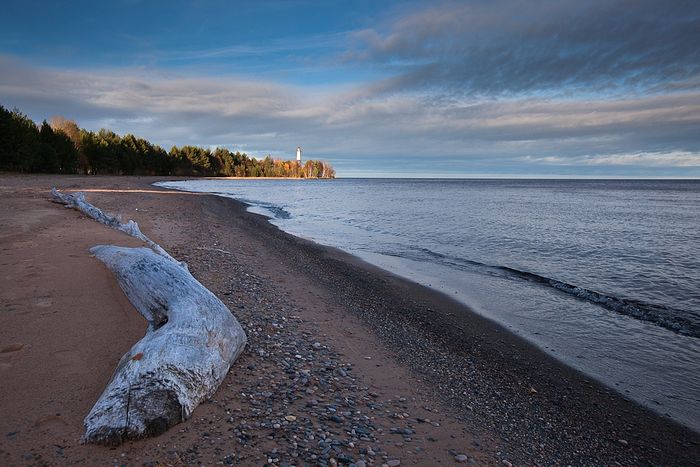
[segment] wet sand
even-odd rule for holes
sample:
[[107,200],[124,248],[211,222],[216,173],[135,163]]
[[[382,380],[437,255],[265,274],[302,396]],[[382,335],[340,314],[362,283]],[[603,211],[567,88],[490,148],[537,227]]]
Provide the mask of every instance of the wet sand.
[[[521,339],[442,294],[397,277],[342,252],[290,236],[234,201],[213,196],[163,191],[150,185],[156,178],[5,176],[0,176],[0,196],[4,219],[0,229],[0,254],[3,276],[0,307],[0,465],[62,464],[214,464],[219,463],[304,465],[361,462],[378,465],[399,459],[402,465],[453,464],[458,459],[470,464],[693,465],[700,457],[700,436],[632,402],[563,365]],[[249,345],[213,399],[199,407],[190,420],[153,439],[127,443],[115,449],[80,444],[82,420],[106,384],[119,358],[145,332],[145,323],[127,301],[110,272],[89,254],[88,247],[103,243],[138,246],[139,242],[47,200],[50,187],[88,190],[88,200],[108,212],[138,221],[143,231],[177,258],[187,262],[194,276],[224,301],[248,332]]]

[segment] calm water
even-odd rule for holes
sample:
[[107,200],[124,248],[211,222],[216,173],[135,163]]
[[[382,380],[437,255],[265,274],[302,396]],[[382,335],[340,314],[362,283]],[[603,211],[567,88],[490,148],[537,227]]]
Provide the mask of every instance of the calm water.
[[291,233],[346,250],[386,269],[447,293],[526,338],[562,360],[649,407],[700,431],[700,181],[394,180],[348,179],[329,181],[259,180],[208,180],[162,183],[169,187],[229,196],[251,204],[251,210],[269,215],[272,223]]

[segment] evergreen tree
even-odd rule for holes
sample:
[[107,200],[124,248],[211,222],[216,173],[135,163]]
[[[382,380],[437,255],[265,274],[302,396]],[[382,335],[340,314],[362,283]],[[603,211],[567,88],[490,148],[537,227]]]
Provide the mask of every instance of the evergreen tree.
[[45,120],[40,128],[29,118],[16,109],[11,111],[0,105],[0,170],[23,172],[141,175],[183,175],[261,177],[334,178],[335,172],[328,162],[307,160],[302,167],[297,161],[285,161],[274,159],[268,154],[262,161],[239,152],[233,153],[225,148],[210,149],[194,146],[172,147],[169,152],[129,133],[123,137],[107,129],[101,129],[97,132],[80,129],[74,121],[55,116],[49,125]]
[[55,135],[50,125],[44,120],[39,131],[40,149],[33,161],[32,172],[57,173],[59,172],[60,165],[58,159],[57,153],[54,147],[55,143]]

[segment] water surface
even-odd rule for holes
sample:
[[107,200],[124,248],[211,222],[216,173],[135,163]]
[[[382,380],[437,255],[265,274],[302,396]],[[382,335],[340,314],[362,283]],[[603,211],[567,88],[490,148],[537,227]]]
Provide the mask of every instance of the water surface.
[[288,180],[202,180],[159,183],[166,187],[219,194],[249,203],[253,211],[269,215],[271,222],[290,233],[342,249],[400,275],[449,294],[480,313],[508,327],[556,357],[651,408],[700,431],[700,181],[403,180],[341,179],[332,181]]

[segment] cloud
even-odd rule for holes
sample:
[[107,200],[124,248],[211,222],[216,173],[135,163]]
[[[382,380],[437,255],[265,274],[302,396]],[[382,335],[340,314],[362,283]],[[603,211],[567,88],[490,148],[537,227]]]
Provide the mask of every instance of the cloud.
[[296,37],[288,37],[272,39],[263,44],[234,44],[207,48],[174,50],[152,54],[150,58],[165,61],[176,61],[199,60],[221,58],[235,58],[256,57],[286,54],[290,54],[300,57],[305,53],[310,52],[318,53],[336,49],[345,45],[347,32],[311,35]]
[[618,154],[596,155],[589,155],[577,157],[561,157],[557,156],[539,157],[528,157],[522,158],[527,162],[539,164],[573,166],[579,165],[590,166],[632,166],[655,167],[695,168],[700,167],[700,152],[674,151],[669,152],[636,153]]
[[617,162],[617,166],[640,165],[695,168],[700,146],[697,130],[700,126],[700,91],[686,87],[672,93],[618,97],[465,96],[444,91],[377,92],[377,83],[319,89],[292,86],[240,77],[216,78],[178,75],[161,70],[114,68],[107,70],[67,70],[33,66],[10,57],[0,57],[0,95],[0,104],[19,107],[38,120],[59,114],[76,119],[81,126],[95,130],[104,125],[121,133],[134,133],[167,147],[186,144],[219,145],[241,148],[254,155],[270,154],[291,157],[296,146],[301,143],[309,156],[347,161],[379,168],[398,164],[415,171],[419,165],[471,170],[511,170],[518,164],[594,167]]
[[445,2],[387,22],[376,27],[354,32],[355,46],[345,54],[345,60],[372,63],[393,71],[394,77],[384,84],[390,90],[399,90],[448,86],[466,93],[486,95],[540,91],[560,94],[571,90],[607,93],[630,89],[646,89],[662,83],[670,87],[698,77],[700,66],[700,3],[693,1],[677,1],[660,4],[655,0],[622,1],[618,0],[547,0],[536,2],[521,0]]

